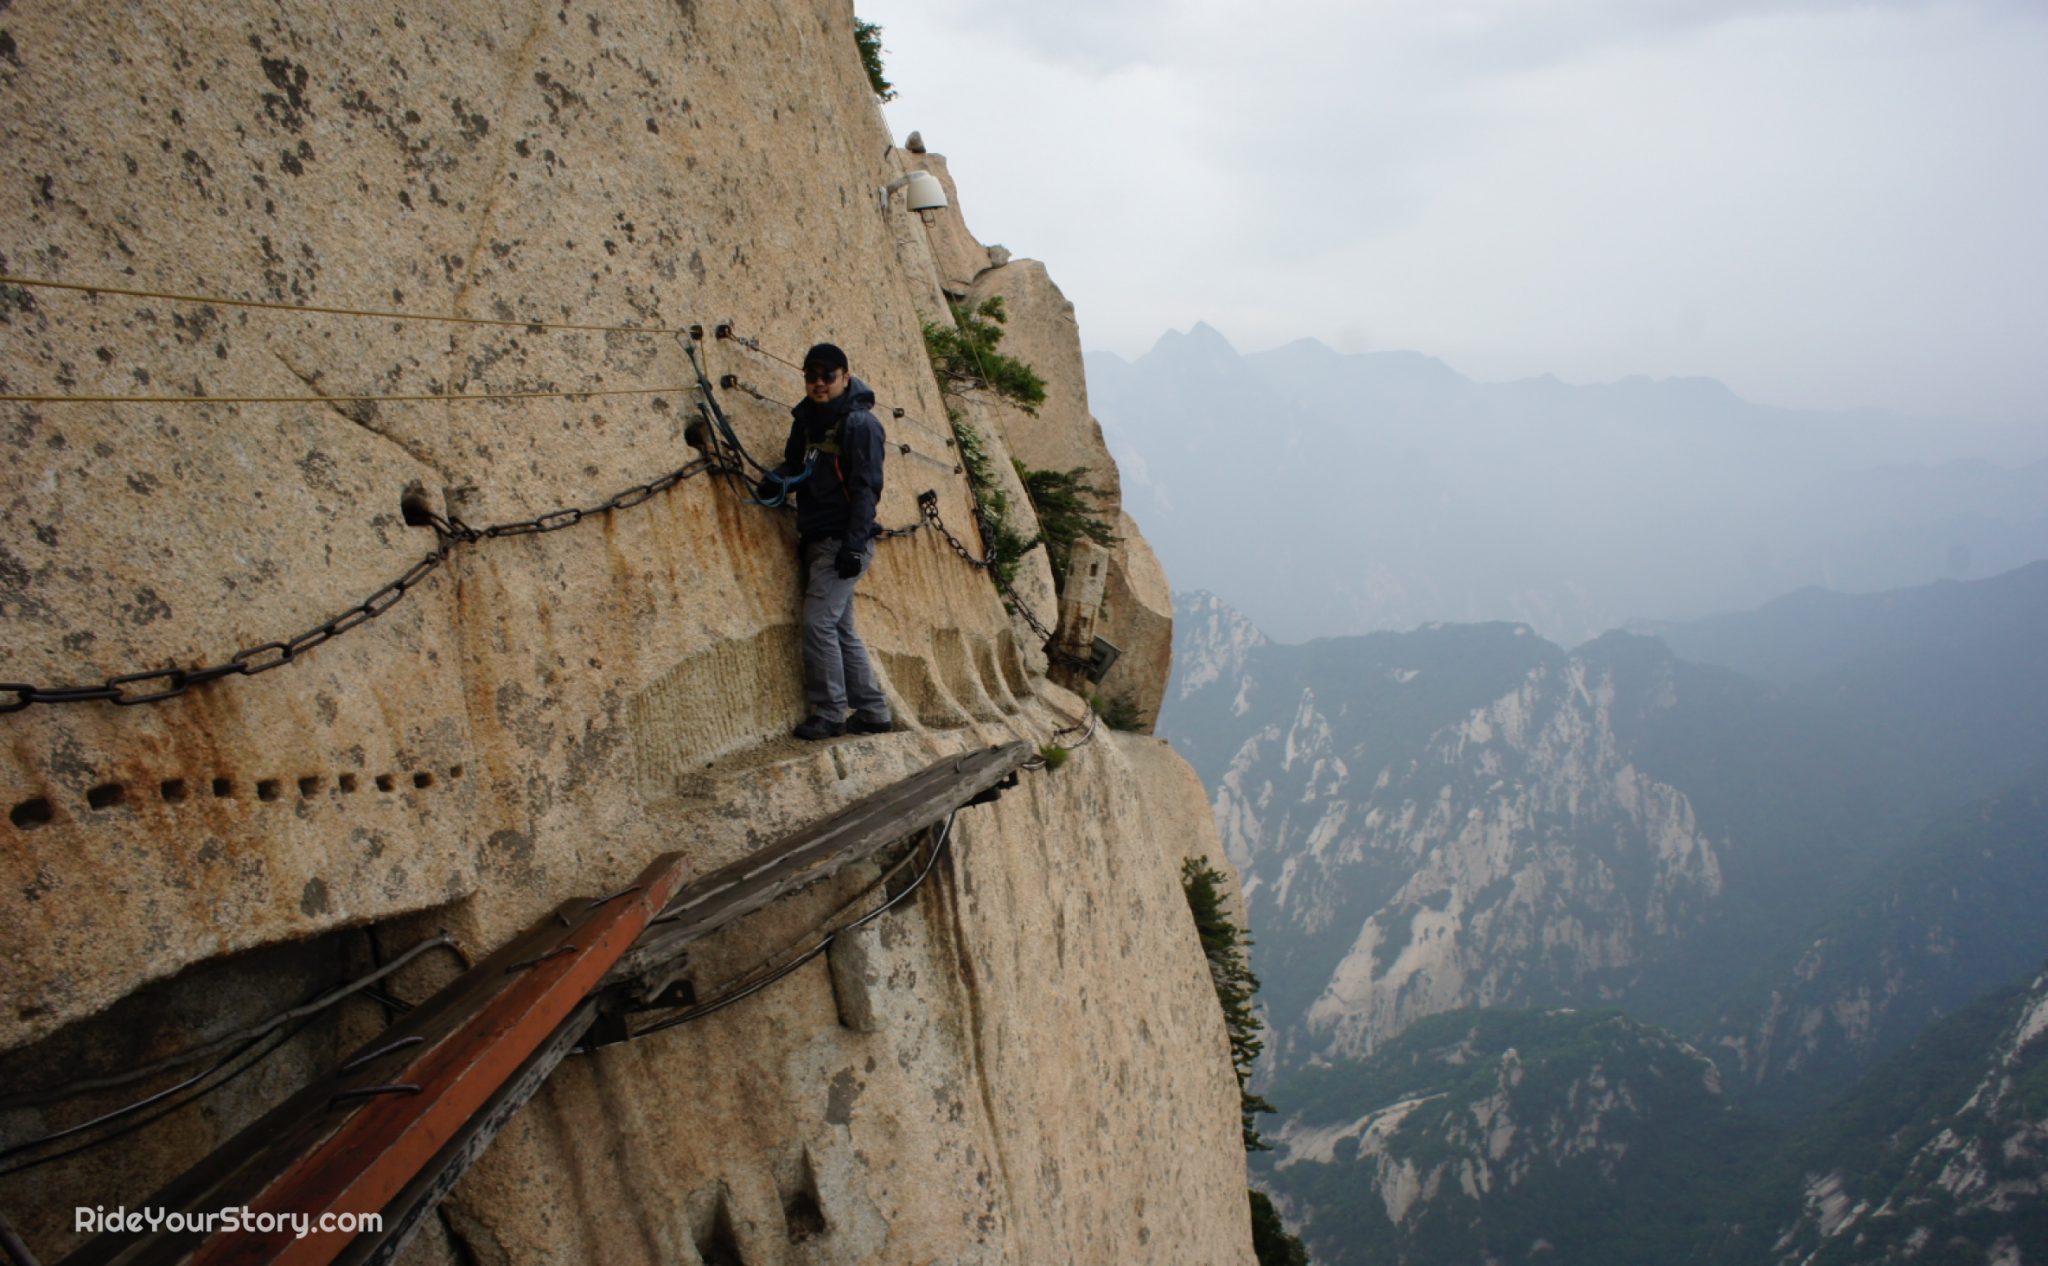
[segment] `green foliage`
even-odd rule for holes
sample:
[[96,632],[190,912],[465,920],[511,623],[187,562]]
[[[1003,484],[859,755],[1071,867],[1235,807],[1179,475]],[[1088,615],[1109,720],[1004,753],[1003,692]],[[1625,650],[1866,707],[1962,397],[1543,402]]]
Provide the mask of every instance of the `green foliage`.
[[973,310],[958,302],[948,303],[955,321],[951,328],[935,322],[924,322],[922,327],[928,355],[936,373],[946,380],[987,388],[1034,414],[1045,398],[1045,382],[1029,365],[995,350],[1004,334],[1002,327],[1007,318],[1001,296],[990,296]]
[[1114,545],[1118,539],[1110,524],[1097,514],[1110,497],[1107,492],[1087,481],[1088,467],[1077,467],[1063,471],[1031,469],[1013,458],[1013,463],[1034,508],[1047,549],[1057,591],[1063,592],[1075,542],[1086,537],[1106,547]]
[[994,469],[981,436],[971,425],[949,411],[949,415],[964,469],[968,477],[987,532],[986,545],[992,557],[991,567],[997,586],[1006,592],[1013,586],[1017,569],[1023,556],[1040,543],[1041,537],[1019,532],[1009,519],[1011,510],[1008,495],[996,481]]
[[1140,731],[1143,727],[1143,718],[1132,695],[1126,692],[1111,697],[1092,692],[1087,698],[1091,709],[1112,729],[1126,731]]
[[881,60],[883,51],[881,40],[882,28],[879,24],[864,21],[856,17],[854,31],[856,43],[871,87],[877,97],[884,102],[895,99],[897,93],[892,83],[885,77]]
[[[1768,1155],[1777,1136],[1727,1106],[1708,1083],[1706,1061],[1674,1038],[1615,1012],[1479,1011],[1447,1013],[1418,1022],[1364,1060],[1307,1069],[1274,1088],[1273,1095],[1309,1125],[1348,1122],[1406,1104],[1402,1113],[1375,1130],[1380,1156],[1361,1156],[1356,1143],[1339,1144],[1331,1160],[1269,1170],[1265,1181],[1306,1209],[1318,1259],[1336,1265],[1554,1261],[1583,1266],[1633,1266],[1641,1262],[1773,1261],[1768,1254],[1732,1258],[1713,1252],[1736,1223],[1758,1220],[1752,1182],[1759,1157]],[[1393,1223],[1373,1193],[1376,1176],[1388,1160],[1402,1162],[1438,1192]],[[1476,1188],[1461,1183],[1463,1174],[1482,1175]]]
[[1253,1000],[1259,985],[1246,960],[1245,951],[1252,943],[1248,935],[1234,924],[1224,906],[1225,876],[1200,858],[1185,858],[1183,865],[1183,889],[1199,935],[1228,1031],[1234,1068],[1240,1086],[1242,1139],[1248,1151],[1271,1150],[1258,1134],[1254,1121],[1256,1114],[1274,1112],[1271,1103],[1247,1090],[1250,1074],[1263,1046]]
[[1277,1211],[1267,1194],[1251,1188],[1249,1192],[1253,1244],[1257,1263],[1261,1266],[1309,1266],[1308,1254],[1301,1241],[1287,1232]]
[[1069,749],[1057,744],[1046,744],[1038,747],[1038,754],[1043,761],[1048,772],[1056,770],[1064,765],[1072,755]]
[[[1941,1156],[1930,1161],[1922,1147],[1947,1132],[1975,1148],[1992,1180],[2036,1181],[2039,1161],[2024,1157],[2013,1170],[1997,1142],[2040,1112],[2022,1098],[2048,1078],[2048,1037],[2004,1066],[2012,1080],[2008,1100],[1960,1112],[2004,1053],[2029,994],[2002,990],[1936,1025],[1807,1125],[1790,1132],[1734,1108],[1704,1083],[1702,1057],[1670,1035],[1613,1012],[1467,1010],[1426,1017],[1361,1061],[1307,1067],[1276,1084],[1271,1095],[1309,1126],[1354,1121],[1400,1104],[1414,1105],[1378,1135],[1385,1157],[1361,1158],[1353,1144],[1339,1144],[1331,1160],[1266,1169],[1261,1180],[1305,1211],[1319,1259],[1330,1266],[1536,1260],[1527,1245],[1548,1243],[1545,1259],[1590,1266],[1676,1261],[1726,1266],[1795,1259],[1826,1266],[1896,1260],[1982,1262],[2001,1238],[2048,1250],[2048,1222],[2011,1211],[1963,1207],[1937,1182]],[[1824,1240],[1810,1220],[1800,1225],[1807,1184],[1820,1174],[1832,1174],[1849,1202],[1890,1211],[1865,1217],[1854,1234]],[[1411,1165],[1424,1182],[1441,1175],[1441,1193],[1392,1224],[1370,1194],[1387,1158]],[[1458,1188],[1454,1175],[1491,1168],[1494,1183],[1477,1194]],[[1907,1252],[1930,1229],[1937,1253]],[[1494,1138],[1510,1140],[1506,1157],[1492,1152]],[[1490,1133],[1502,1122],[1518,1126],[1510,1136]]]

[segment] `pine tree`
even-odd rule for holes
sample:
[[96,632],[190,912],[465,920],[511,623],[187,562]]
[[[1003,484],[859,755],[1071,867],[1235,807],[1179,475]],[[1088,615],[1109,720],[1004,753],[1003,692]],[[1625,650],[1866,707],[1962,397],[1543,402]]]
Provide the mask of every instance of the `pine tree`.
[[1183,867],[1183,888],[1201,940],[1229,1036],[1233,1063],[1240,1089],[1243,1142],[1248,1151],[1272,1150],[1258,1135],[1254,1115],[1275,1111],[1270,1103],[1247,1089],[1254,1062],[1263,1049],[1259,1022],[1252,1005],[1259,984],[1244,955],[1252,942],[1247,934],[1232,922],[1222,900],[1224,876],[1202,859],[1186,858]]

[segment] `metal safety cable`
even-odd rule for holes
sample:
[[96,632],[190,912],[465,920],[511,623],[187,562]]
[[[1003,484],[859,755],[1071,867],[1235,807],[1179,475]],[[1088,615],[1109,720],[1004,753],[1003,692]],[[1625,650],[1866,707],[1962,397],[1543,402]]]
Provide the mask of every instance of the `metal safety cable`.
[[482,317],[286,303],[58,281],[0,274],[0,285],[110,295],[204,305],[297,313],[518,328],[540,331],[556,330],[661,335],[681,333],[686,331],[664,326],[579,323]]

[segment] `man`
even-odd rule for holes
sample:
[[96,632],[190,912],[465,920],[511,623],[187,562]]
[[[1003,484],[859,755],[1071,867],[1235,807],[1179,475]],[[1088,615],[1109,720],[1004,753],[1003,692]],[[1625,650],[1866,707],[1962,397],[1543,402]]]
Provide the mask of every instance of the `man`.
[[811,714],[792,731],[796,738],[815,741],[847,734],[881,733],[894,728],[890,709],[853,622],[854,590],[873,554],[876,506],[883,486],[885,432],[871,410],[875,398],[870,388],[851,376],[846,353],[831,343],[819,343],[808,351],[803,361],[806,395],[795,407],[783,462],[759,486],[762,500],[773,502],[786,492],[795,496],[804,594],[802,615],[805,688]]

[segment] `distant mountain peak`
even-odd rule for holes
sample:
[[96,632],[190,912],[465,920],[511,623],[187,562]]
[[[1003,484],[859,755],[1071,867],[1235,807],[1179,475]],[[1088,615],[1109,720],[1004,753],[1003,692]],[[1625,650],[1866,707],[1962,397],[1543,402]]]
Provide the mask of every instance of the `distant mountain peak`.
[[1146,355],[1140,358],[1141,362],[1164,360],[1175,362],[1191,359],[1202,359],[1223,356],[1234,357],[1238,354],[1226,336],[1205,321],[1198,321],[1187,331],[1167,330]]
[[1218,680],[1241,675],[1249,652],[1271,643],[1252,621],[1208,591],[1199,590],[1175,594],[1176,649],[1169,689],[1184,697]]

